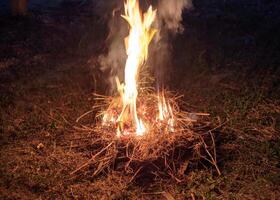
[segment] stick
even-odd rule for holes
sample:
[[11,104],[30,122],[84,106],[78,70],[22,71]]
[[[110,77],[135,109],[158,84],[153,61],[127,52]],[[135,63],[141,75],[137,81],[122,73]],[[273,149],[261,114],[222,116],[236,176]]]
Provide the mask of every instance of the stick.
[[199,116],[210,116],[210,114],[208,113],[189,113],[192,114]]
[[202,136],[201,139],[203,143],[204,147],[204,148],[206,152],[210,158],[212,160],[210,160],[205,157],[203,158],[206,160],[211,163],[211,164],[215,166],[216,169],[219,176],[221,175],[221,173],[217,164],[216,153],[216,149],[214,137],[211,131],[209,131],[212,141],[213,149],[214,149],[213,152],[214,150],[213,156],[208,149],[207,145],[204,140]]
[[141,170],[143,167],[140,167],[133,176],[128,183],[129,185],[131,183]]

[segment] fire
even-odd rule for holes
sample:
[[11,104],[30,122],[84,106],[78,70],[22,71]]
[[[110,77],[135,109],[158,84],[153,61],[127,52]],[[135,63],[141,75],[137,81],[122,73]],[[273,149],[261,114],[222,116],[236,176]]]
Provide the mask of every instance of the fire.
[[[142,116],[146,114],[142,111],[137,104],[138,90],[139,84],[138,82],[140,69],[144,64],[148,57],[149,45],[157,31],[151,27],[156,18],[157,11],[150,6],[146,12],[142,13],[140,9],[138,0],[127,0],[124,4],[124,15],[122,15],[129,25],[129,35],[124,39],[127,57],[124,73],[124,83],[121,83],[117,76],[116,79],[117,88],[120,95],[119,99],[111,104],[103,116],[103,124],[114,123],[117,125],[117,136],[131,134],[131,127],[134,127],[134,131],[137,136],[142,136],[149,130],[149,121],[147,117],[145,122],[138,114],[140,109],[141,115]],[[158,108],[159,116],[151,116],[156,119],[153,121],[160,121],[159,124],[164,121],[168,123],[171,131],[173,129],[174,123],[173,115],[171,106],[166,101],[164,94],[158,96]],[[116,116],[116,110],[120,111]],[[141,106],[144,102],[140,102]],[[113,107],[119,109],[111,109]]]
[[171,105],[170,104],[166,99],[164,93],[160,94],[158,94],[158,116],[157,120],[160,122],[168,121],[167,122],[167,124],[169,128],[169,130],[173,132],[174,130],[174,124],[175,122]]
[[144,124],[137,114],[137,104],[136,102],[138,93],[137,86],[137,81],[138,77],[139,69],[144,62],[147,58],[148,54],[148,48],[151,41],[157,30],[152,29],[151,26],[156,16],[156,11],[150,6],[147,12],[142,15],[139,6],[138,0],[127,0],[124,6],[125,8],[125,14],[121,16],[128,22],[130,26],[129,35],[125,40],[125,44],[127,56],[128,56],[125,67],[125,83],[119,84],[118,78],[117,80],[118,90],[122,98],[122,102],[123,106],[122,111],[117,120],[120,125],[118,127],[118,131],[122,131],[122,123],[124,123],[124,119],[129,115],[133,120],[136,127],[136,135],[143,135],[146,130],[146,128]]

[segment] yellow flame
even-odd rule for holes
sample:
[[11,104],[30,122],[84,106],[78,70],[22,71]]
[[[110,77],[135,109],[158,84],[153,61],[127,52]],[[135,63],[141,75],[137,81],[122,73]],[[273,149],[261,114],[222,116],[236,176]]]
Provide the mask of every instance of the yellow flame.
[[[146,128],[142,120],[138,118],[137,111],[137,107],[136,103],[138,92],[137,88],[137,84],[139,69],[144,63],[148,56],[148,47],[156,32],[151,26],[156,16],[156,10],[153,10],[152,6],[150,6],[146,13],[142,14],[140,10],[138,0],[126,0],[126,3],[124,4],[125,14],[121,16],[127,21],[130,26],[129,34],[127,38],[125,38],[125,45],[126,49],[127,57],[125,68],[125,82],[121,84],[117,78],[117,82],[118,90],[122,98],[123,109],[117,120],[119,124],[123,123],[128,116],[129,115],[136,127],[136,135],[142,135],[146,132]],[[118,130],[118,135],[120,131],[122,125],[119,125]]]
[[169,102],[167,102],[165,96],[163,92],[162,94],[158,94],[158,119],[160,122],[167,121],[167,123],[169,130],[173,132],[174,130],[174,125],[175,122],[172,108]]

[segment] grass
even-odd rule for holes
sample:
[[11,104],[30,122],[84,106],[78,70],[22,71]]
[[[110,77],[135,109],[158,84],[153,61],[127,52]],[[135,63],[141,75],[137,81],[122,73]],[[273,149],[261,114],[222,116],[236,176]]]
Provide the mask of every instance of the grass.
[[[5,199],[103,199],[167,199],[171,196],[176,199],[249,199],[278,199],[280,195],[280,162],[280,144],[279,140],[280,124],[280,112],[278,79],[279,71],[277,67],[279,40],[271,30],[276,26],[274,22],[259,24],[257,20],[250,21],[241,14],[229,23],[227,13],[223,13],[221,20],[206,17],[202,19],[196,15],[185,16],[186,31],[174,41],[174,68],[179,74],[172,74],[170,87],[184,93],[184,100],[191,110],[211,113],[212,124],[228,121],[216,133],[216,139],[218,162],[222,175],[218,176],[214,168],[203,162],[189,166],[182,183],[167,179],[150,182],[145,186],[135,182],[127,187],[123,187],[127,177],[117,171],[94,178],[89,175],[84,179],[74,178],[68,175],[80,164],[86,162],[91,155],[92,150],[89,146],[82,149],[71,148],[70,139],[78,136],[71,126],[80,115],[91,109],[94,103],[92,92],[95,87],[102,91],[102,75],[87,62],[94,59],[103,52],[102,24],[94,22],[95,18],[81,18],[75,29],[66,22],[60,23],[51,28],[39,22],[32,23],[32,16],[29,22],[19,22],[11,25],[15,20],[8,17],[1,18],[5,23],[5,31],[1,31],[0,49],[7,49],[0,54],[2,64],[12,59],[16,59],[8,68],[0,69],[0,162],[0,198]],[[251,34],[253,29],[253,39],[258,45],[247,46],[238,40],[242,34]],[[76,34],[72,43],[70,38],[61,41],[60,25],[70,34]],[[98,86],[94,85],[93,73],[98,79]],[[89,29],[80,28],[79,24],[90,25]],[[40,38],[43,33],[48,33],[49,37]],[[22,28],[24,23],[29,24],[30,28]],[[38,148],[38,144],[43,144],[43,148]],[[84,156],[80,151],[87,152]],[[17,31],[23,29],[23,34]],[[94,29],[92,24],[99,28]]]

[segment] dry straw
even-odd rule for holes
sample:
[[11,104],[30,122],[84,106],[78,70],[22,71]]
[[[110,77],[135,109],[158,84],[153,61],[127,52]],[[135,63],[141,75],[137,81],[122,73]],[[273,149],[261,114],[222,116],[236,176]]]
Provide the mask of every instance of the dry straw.
[[[117,113],[120,109],[116,102],[117,98],[98,95],[96,95],[96,104],[91,111],[87,112],[76,120],[80,125],[75,127],[77,134],[80,134],[83,139],[78,140],[76,139],[72,141],[72,146],[81,150],[79,151],[89,151],[89,160],[81,164],[70,174],[74,176],[86,174],[91,174],[91,176],[97,176],[101,174],[109,174],[113,171],[117,171],[130,176],[130,182],[136,179],[147,176],[154,178],[152,179],[163,178],[170,178],[180,182],[189,168],[190,164],[197,163],[203,160],[209,161],[216,169],[219,175],[221,174],[217,165],[216,150],[214,136],[215,128],[211,128],[208,113],[193,113],[181,111],[180,107],[177,102],[180,102],[180,97],[169,92],[165,92],[166,97],[172,107],[173,111],[175,124],[172,132],[168,127],[167,123],[163,122],[159,123],[155,117],[158,111],[156,106],[158,101],[157,94],[152,90],[146,88],[144,93],[138,97],[138,101],[141,102],[141,106],[142,112],[139,112],[142,120],[149,122],[149,131],[143,136],[130,135],[116,136],[116,124],[104,125],[102,122],[101,117],[108,109]],[[85,125],[86,118],[92,117],[92,113],[97,113],[95,117],[96,121],[94,124],[89,124]],[[143,105],[145,108],[145,114],[143,114]]]

